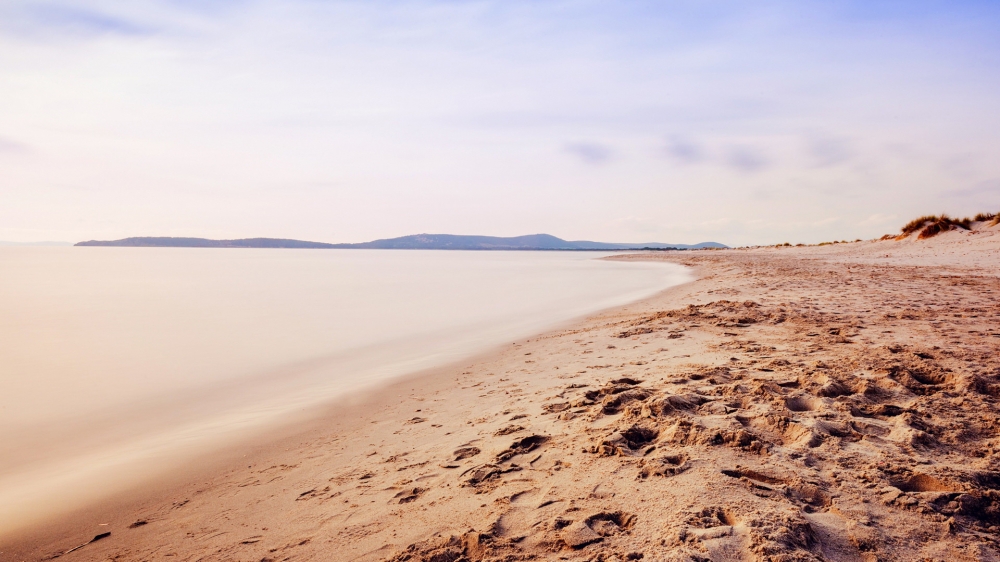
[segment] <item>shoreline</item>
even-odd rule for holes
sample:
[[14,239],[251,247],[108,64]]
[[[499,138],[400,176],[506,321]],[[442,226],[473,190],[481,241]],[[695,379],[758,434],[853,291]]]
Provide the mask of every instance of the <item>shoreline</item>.
[[696,269],[697,280],[443,369],[393,384],[376,397],[279,434],[246,458],[232,456],[227,467],[211,466],[184,485],[150,491],[146,500],[108,505],[21,537],[2,554],[34,561],[90,540],[105,522],[112,535],[67,555],[66,559],[140,559],[169,556],[179,559],[326,560],[410,560],[769,560],[994,559],[1000,556],[1000,455],[993,446],[1000,420],[992,399],[1000,393],[1000,277],[1000,254],[993,236],[968,239],[945,235],[921,245],[871,242],[835,248],[735,250],[612,258],[666,260]]
[[[83,330],[52,330],[67,337],[52,354],[61,360],[36,371],[34,359],[47,357],[27,341],[34,325],[27,320],[4,359],[13,375],[6,386],[17,389],[21,372],[26,392],[3,410],[9,422],[0,440],[0,534],[6,535],[41,518],[103,500],[109,493],[156,479],[157,472],[183,470],[207,452],[262,434],[340,396],[379,387],[394,378],[477,355],[497,345],[572,321],[589,312],[644,297],[688,278],[675,266],[603,262],[580,256],[451,257],[436,261],[366,257],[349,260],[368,280],[388,264],[413,273],[415,283],[406,283],[402,272],[383,284],[356,281],[358,291],[309,291],[323,272],[339,271],[343,265],[315,254],[307,263],[340,264],[336,267],[293,269],[283,282],[244,283],[243,296],[266,289],[261,305],[249,309],[226,289],[221,303],[202,315],[191,302],[211,305],[213,290],[232,285],[213,274],[187,286],[204,288],[209,292],[179,290],[168,295],[181,311],[158,320],[155,307],[134,306],[133,319],[144,315],[153,322],[149,331],[132,321],[140,345],[101,350],[114,339],[136,343],[126,338],[76,336]],[[456,275],[421,286],[433,264]],[[54,326],[70,326],[91,316],[67,314],[65,322],[48,322]],[[484,297],[502,289],[506,273],[514,277],[515,290]],[[243,326],[215,319],[257,318]],[[145,302],[142,290],[130,293],[132,305]],[[121,328],[110,315],[105,313],[102,327]],[[25,303],[21,312],[27,319],[33,310],[49,310]],[[170,263],[187,265],[204,263],[175,258]],[[377,289],[388,290],[397,285],[407,285],[380,297]],[[143,375],[144,383],[125,377],[131,372]],[[106,311],[124,303],[109,298]],[[10,283],[10,295],[18,295],[18,283]],[[98,261],[120,265],[131,260]],[[327,299],[318,293],[345,295]],[[240,268],[219,266],[232,274]],[[86,333],[107,334],[96,328]]]
[[[80,508],[43,517],[33,526],[45,529],[39,531],[25,525],[10,532],[0,532],[0,558],[10,555],[23,557],[25,552],[32,552],[36,559],[46,559],[59,553],[62,546],[74,541],[49,541],[52,535],[78,537],[85,544],[87,535],[105,532],[104,528],[125,528],[133,523],[126,514],[141,511],[198,488],[200,482],[237,469],[245,462],[273,457],[288,446],[283,440],[307,443],[334,427],[338,432],[348,433],[372,422],[366,412],[373,408],[386,407],[394,403],[407,387],[418,387],[423,391],[446,390],[455,384],[455,375],[463,365],[494,360],[507,349],[508,344],[499,344],[475,353],[468,357],[437,366],[423,369],[334,398],[324,403],[307,406],[297,414],[286,415],[280,420],[264,426],[243,430],[231,441],[213,448],[205,448],[185,454],[187,463],[199,464],[196,468],[178,468],[172,474],[160,473],[144,478],[137,484],[105,495],[100,499]],[[688,267],[689,280],[628,303],[616,305],[561,322],[543,331],[515,341],[513,345],[559,333],[596,316],[642,304],[676,288],[697,281],[697,275]],[[38,554],[49,544],[60,544],[45,554]]]

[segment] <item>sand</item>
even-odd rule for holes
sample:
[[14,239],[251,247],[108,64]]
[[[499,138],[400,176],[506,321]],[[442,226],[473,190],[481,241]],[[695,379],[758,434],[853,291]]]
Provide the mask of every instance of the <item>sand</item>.
[[60,558],[67,560],[374,560],[454,562],[460,560],[995,560],[1000,552],[1000,418],[995,404],[1000,387],[1000,226],[970,233],[949,232],[929,240],[863,242],[817,247],[657,253],[616,258],[666,260],[694,267],[699,280],[451,367],[407,379],[372,395],[338,405],[312,420],[220,454],[209,464],[33,530],[4,538],[3,560],[37,560],[58,555],[106,533],[111,533]]

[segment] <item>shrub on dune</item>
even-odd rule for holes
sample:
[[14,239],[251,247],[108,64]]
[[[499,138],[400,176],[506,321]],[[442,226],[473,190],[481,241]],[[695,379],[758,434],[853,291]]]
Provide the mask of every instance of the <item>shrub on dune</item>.
[[931,222],[922,228],[919,233],[918,239],[925,239],[933,237],[942,232],[953,229],[952,220],[945,215],[943,215],[936,220]]
[[901,240],[914,233],[919,231],[918,239],[925,239],[930,238],[942,232],[958,229],[970,230],[973,222],[979,222],[992,219],[996,225],[998,221],[996,215],[989,213],[980,213],[973,219],[967,218],[956,219],[944,214],[937,216],[930,215],[921,217],[907,223],[901,230],[901,234],[895,238]]
[[[974,223],[986,223],[985,227],[993,227],[1000,224],[1000,213],[978,213],[972,218],[965,217],[960,219],[952,218],[945,214],[939,216],[931,215],[926,215],[915,219],[903,226],[899,235],[887,234],[878,240],[886,240],[892,239],[901,240],[905,239],[914,233],[919,233],[917,239],[924,239],[930,238],[942,232],[959,229],[971,230]],[[984,227],[980,224],[979,228]]]
[[914,232],[923,228],[927,223],[936,221],[939,217],[932,215],[928,215],[917,218],[911,221],[902,227],[901,231],[903,237],[908,236]]

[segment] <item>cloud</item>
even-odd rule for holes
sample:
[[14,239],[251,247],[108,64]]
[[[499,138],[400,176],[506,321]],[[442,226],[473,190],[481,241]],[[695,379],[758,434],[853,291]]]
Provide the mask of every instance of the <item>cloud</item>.
[[115,15],[97,9],[54,3],[42,3],[36,5],[30,4],[19,10],[15,9],[13,14],[8,13],[9,20],[7,26],[13,27],[17,31],[28,34],[39,34],[53,33],[76,35],[102,35],[113,34],[131,36],[149,35],[156,31],[152,26],[139,23],[123,16]]
[[808,137],[806,141],[806,146],[812,165],[819,167],[828,167],[837,165],[850,160],[853,156],[854,152],[849,141],[839,138],[818,135]]
[[29,150],[28,146],[13,140],[4,137],[0,137],[0,153],[13,153],[28,152]]
[[991,180],[981,181],[969,187],[950,191],[948,195],[978,200],[988,200],[994,204],[1000,196],[1000,179],[993,179]]
[[565,146],[566,151],[576,156],[587,164],[598,165],[606,163],[612,158],[614,154],[610,147],[597,143],[582,142],[578,143],[570,143]]
[[759,151],[750,147],[740,146],[730,148],[725,161],[732,167],[743,172],[756,172],[768,166],[769,162],[765,156]]
[[877,213],[871,215],[857,224],[860,226],[878,226],[890,224],[899,217],[895,214]]
[[673,138],[668,141],[666,149],[666,154],[672,159],[680,163],[687,164],[692,164],[702,161],[705,157],[703,148],[693,142],[678,138]]

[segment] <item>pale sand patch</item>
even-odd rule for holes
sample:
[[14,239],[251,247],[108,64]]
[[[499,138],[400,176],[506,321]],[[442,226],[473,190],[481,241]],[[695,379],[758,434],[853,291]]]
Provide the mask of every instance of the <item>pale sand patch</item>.
[[108,531],[111,535],[65,556],[65,560],[478,560],[561,559],[574,560],[997,560],[1000,505],[996,395],[1000,396],[1000,240],[993,229],[972,234],[948,233],[927,241],[866,242],[822,247],[662,253],[620,259],[665,259],[698,268],[700,280],[448,369],[407,380],[248,449],[221,454],[204,470],[80,513],[8,542],[0,558],[32,560],[68,550]]

